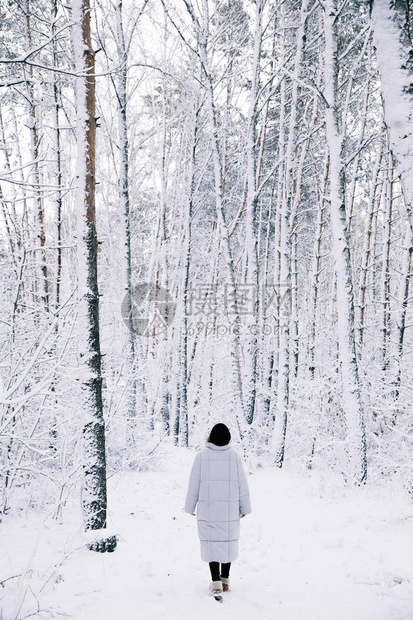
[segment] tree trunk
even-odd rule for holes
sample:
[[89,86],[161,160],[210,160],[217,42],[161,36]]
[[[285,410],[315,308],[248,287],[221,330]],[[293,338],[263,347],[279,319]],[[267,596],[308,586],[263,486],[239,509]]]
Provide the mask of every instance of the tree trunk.
[[390,327],[390,260],[393,204],[393,170],[391,153],[389,151],[387,159],[384,197],[383,220],[382,259],[382,272],[381,283],[382,289],[381,293],[382,311],[382,367],[385,372],[388,369],[389,363]]
[[[117,83],[118,122],[120,157],[119,192],[121,211],[121,225],[120,229],[122,241],[122,272],[123,288],[125,295],[125,306],[128,330],[126,347],[127,373],[130,385],[127,394],[128,425],[131,427],[133,436],[133,428],[137,410],[137,393],[138,389],[135,364],[136,344],[133,316],[132,258],[131,243],[131,224],[129,178],[129,149],[127,103],[128,55],[125,40],[123,18],[123,4],[121,0],[116,5],[117,52],[119,64],[119,70]],[[142,401],[141,405],[143,406],[143,391],[140,385]]]
[[[275,466],[282,468],[284,457],[290,389],[289,342],[290,318],[291,284],[290,269],[290,221],[289,204],[285,180],[287,171],[285,162],[279,168],[278,198],[277,209],[279,216],[279,254],[276,258],[278,281],[278,340],[279,344],[278,359],[278,376],[275,420],[271,447]],[[279,126],[279,158],[287,157],[287,150],[288,144],[285,139],[285,117],[287,97],[286,91],[287,87],[285,77],[281,85],[280,115]],[[282,33],[281,66],[285,63],[286,44],[285,39],[285,5],[280,7],[280,25]]]
[[[47,311],[49,310],[49,294],[48,269],[46,252],[45,217],[43,199],[41,188],[40,149],[41,138],[39,132],[40,120],[38,106],[36,106],[34,69],[30,64],[29,69],[30,78],[28,82],[28,97],[30,112],[30,120],[29,127],[30,131],[33,167],[33,183],[36,206],[35,226],[36,234],[40,248],[40,266],[41,276],[39,277],[41,297],[44,306]],[[25,0],[26,42],[27,40],[28,49],[32,49],[32,37],[31,14],[30,0]]]
[[223,200],[223,177],[218,134],[217,118],[212,77],[208,62],[206,35],[206,31],[202,29],[191,8],[187,7],[190,13],[198,32],[199,55],[206,82],[208,114],[212,141],[212,155],[214,171],[215,199],[219,234],[222,245],[226,274],[229,280],[230,295],[233,301],[230,309],[234,317],[234,325],[231,336],[231,364],[233,375],[234,389],[234,405],[239,434],[243,435],[245,431],[245,411],[241,373],[239,326],[240,322],[234,264],[232,256],[228,227],[225,216]]
[[262,20],[265,0],[257,0],[255,14],[254,50],[253,54],[252,81],[250,92],[247,133],[247,186],[246,209],[246,246],[247,268],[247,284],[250,288],[252,296],[252,316],[247,329],[247,340],[244,358],[245,359],[246,377],[244,399],[246,421],[250,426],[253,421],[256,407],[257,377],[258,332],[260,311],[258,249],[257,216],[257,209],[258,197],[256,192],[257,176],[257,155],[256,151],[257,133],[257,122],[258,118],[257,111],[260,74],[261,45],[262,41]]
[[367,474],[366,442],[363,411],[360,392],[355,343],[354,322],[354,303],[351,262],[346,219],[343,150],[343,137],[339,130],[338,113],[338,94],[337,37],[337,9],[334,0],[326,0],[324,13],[326,49],[325,54],[325,73],[326,125],[327,139],[330,157],[330,193],[332,232],[337,286],[337,303],[339,356],[343,390],[343,402],[347,431],[347,445],[351,478],[358,484],[365,482]]
[[[97,261],[98,242],[96,228],[95,187],[96,130],[95,97],[95,65],[91,37],[91,29],[90,0],[73,0],[72,6],[75,65],[77,75],[76,80],[77,192],[76,197],[78,223],[77,236],[78,252],[79,345],[83,422],[83,482],[82,501],[84,524],[86,530],[96,530],[105,529],[107,525],[107,509],[105,427],[103,412],[102,391],[101,357],[99,327],[99,303]],[[116,536],[103,538],[90,544],[90,549],[102,551],[113,551],[116,545]]]
[[377,63],[381,80],[381,90],[385,114],[385,119],[389,132],[392,151],[396,161],[410,225],[413,232],[413,176],[411,172],[413,168],[413,89],[412,85],[413,63],[413,48],[411,34],[411,26],[410,3],[406,0],[374,0],[372,13],[373,31],[373,41],[377,54]]
[[374,248],[374,243],[373,232],[376,206],[380,202],[376,197],[378,182],[383,151],[383,145],[381,140],[380,142],[372,177],[372,184],[370,192],[368,211],[366,224],[366,228],[364,234],[364,244],[362,257],[360,290],[359,297],[359,304],[360,310],[358,330],[359,336],[359,344],[361,348],[361,355],[366,326],[367,300],[367,289],[369,278],[369,272],[371,271],[372,255]]
[[[59,118],[60,102],[60,89],[57,72],[53,74],[54,121],[55,149],[56,164],[55,173],[57,189],[55,202],[56,232],[56,253],[55,296],[55,305],[57,311],[59,309],[61,297],[62,259],[62,208],[63,204],[62,191],[62,173],[61,150],[61,134]],[[56,23],[58,12],[58,5],[57,0],[52,0],[52,33],[53,39],[52,44],[53,64],[56,69],[59,63],[58,58],[58,54],[57,43],[55,39]]]
[[399,399],[402,376],[402,365],[404,349],[404,342],[406,326],[406,322],[410,290],[410,280],[413,274],[413,239],[410,228],[407,231],[403,249],[404,251],[402,273],[401,291],[399,301],[398,332],[398,358],[397,356],[398,368],[395,383],[395,401]]

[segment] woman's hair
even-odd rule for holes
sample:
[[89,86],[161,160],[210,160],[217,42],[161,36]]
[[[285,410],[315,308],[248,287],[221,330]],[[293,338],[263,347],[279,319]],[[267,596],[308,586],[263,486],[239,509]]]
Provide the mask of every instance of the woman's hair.
[[206,442],[219,446],[223,446],[228,444],[231,439],[231,435],[229,430],[227,426],[222,423],[217,423],[212,429]]

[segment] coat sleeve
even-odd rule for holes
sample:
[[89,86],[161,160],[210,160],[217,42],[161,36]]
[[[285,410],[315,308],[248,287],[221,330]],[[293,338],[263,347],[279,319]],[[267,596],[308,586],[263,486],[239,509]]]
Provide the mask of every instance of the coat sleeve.
[[200,477],[201,471],[200,454],[197,454],[194,461],[191,472],[189,480],[188,487],[185,504],[185,512],[192,514],[194,513],[199,497]]
[[244,468],[241,457],[237,454],[238,468],[238,475],[239,497],[239,506],[240,514],[242,515],[251,514],[251,504],[248,483]]

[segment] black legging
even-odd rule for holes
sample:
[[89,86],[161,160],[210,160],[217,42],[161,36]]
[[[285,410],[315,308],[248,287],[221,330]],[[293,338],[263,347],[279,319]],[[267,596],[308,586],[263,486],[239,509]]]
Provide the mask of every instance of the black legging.
[[230,571],[231,563],[222,563],[220,572],[220,562],[210,562],[209,564],[211,575],[212,581],[220,581],[221,577],[228,578]]

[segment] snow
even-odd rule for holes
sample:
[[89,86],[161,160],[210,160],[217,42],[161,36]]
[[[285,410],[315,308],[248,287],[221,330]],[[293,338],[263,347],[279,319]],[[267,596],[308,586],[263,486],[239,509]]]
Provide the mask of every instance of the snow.
[[357,482],[363,481],[367,473],[366,452],[366,440],[364,414],[361,397],[355,344],[354,321],[354,298],[351,259],[344,203],[345,190],[343,176],[344,165],[342,157],[342,149],[344,132],[340,131],[337,110],[338,93],[337,82],[338,71],[337,56],[337,37],[335,23],[336,8],[333,0],[326,0],[324,17],[325,29],[325,86],[324,93],[328,106],[325,111],[326,121],[326,135],[330,158],[330,191],[332,239],[337,288],[337,323],[343,406],[345,413],[346,435],[350,477]]
[[397,159],[397,167],[402,179],[407,207],[410,213],[413,197],[413,185],[411,181],[411,171],[413,159],[413,134],[412,130],[413,108],[412,96],[406,93],[412,85],[412,77],[404,67],[408,54],[400,38],[400,27],[397,23],[397,12],[389,0],[374,0],[372,16],[374,34],[373,39],[377,54],[377,63],[381,80],[381,89],[384,101],[385,118],[390,134],[392,149]]
[[52,519],[52,513],[37,516],[10,514],[4,518],[1,529],[0,581],[19,575],[4,582],[0,590],[2,620],[13,620],[31,614],[36,619],[67,618],[78,620],[138,620],[197,618],[261,618],[268,620],[405,620],[412,618],[413,583],[412,552],[413,528],[413,510],[409,497],[398,488],[388,486],[346,487],[334,473],[310,471],[300,474],[274,468],[260,469],[249,474],[253,512],[241,521],[240,557],[231,568],[231,591],[224,596],[224,605],[219,605],[208,595],[209,567],[201,561],[195,518],[183,512],[187,482],[195,452],[165,446],[154,471],[130,472],[109,479],[110,529],[118,534],[118,547],[114,553],[99,554],[86,550],[78,501],[64,509],[63,525]]

